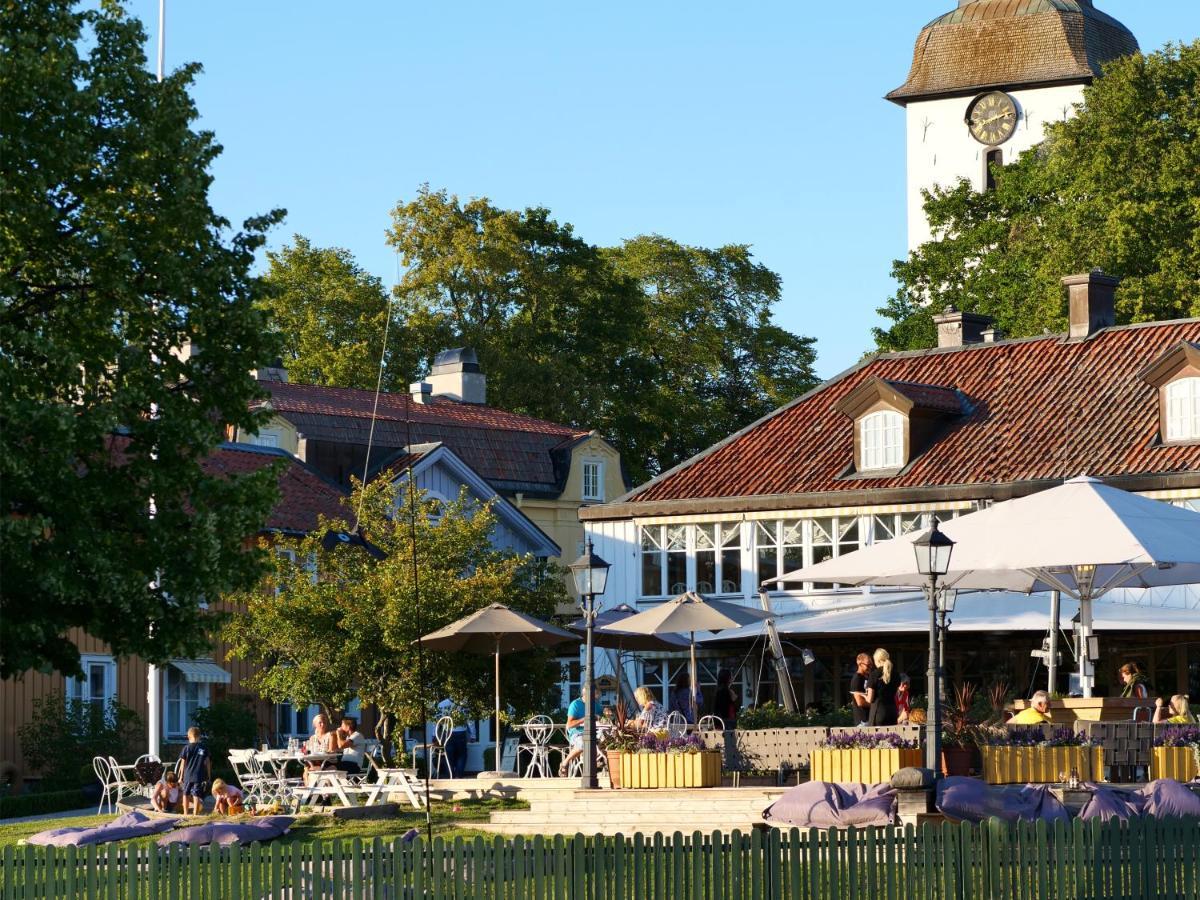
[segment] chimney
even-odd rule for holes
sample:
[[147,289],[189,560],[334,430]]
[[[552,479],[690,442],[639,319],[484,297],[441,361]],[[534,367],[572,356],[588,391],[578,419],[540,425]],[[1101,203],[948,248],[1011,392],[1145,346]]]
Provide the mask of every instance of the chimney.
[[982,332],[982,342],[986,344],[996,343],[1002,340],[1002,332],[994,326],[986,328]]
[[1115,290],[1121,279],[1106,275],[1099,269],[1093,269],[1090,273],[1069,276],[1062,278],[1062,284],[1067,287],[1069,302],[1069,339],[1085,338],[1104,328],[1115,325]]
[[486,400],[486,377],[480,370],[476,351],[472,348],[466,347],[442,351],[435,357],[432,371],[426,380],[431,387],[433,396],[441,396],[471,404],[484,404]]
[[933,320],[937,328],[939,348],[960,347],[965,345],[983,343],[983,331],[993,325],[993,319],[983,315],[958,311],[952,306],[947,306],[942,313],[934,316]]
[[425,381],[411,383],[409,388],[412,401],[419,404],[427,404],[431,402],[432,398],[432,385]]
[[288,373],[281,358],[276,358],[269,366],[253,370],[252,373],[254,378],[258,380],[288,383]]

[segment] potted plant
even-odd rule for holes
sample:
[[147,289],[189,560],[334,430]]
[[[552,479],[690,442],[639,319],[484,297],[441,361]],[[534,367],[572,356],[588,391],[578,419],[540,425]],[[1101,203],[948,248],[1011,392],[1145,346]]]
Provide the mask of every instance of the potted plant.
[[1041,730],[994,727],[980,730],[980,746],[984,777],[988,784],[1027,783],[1052,783],[1066,780],[1072,771],[1083,781],[1093,780],[1102,773],[1102,750],[1085,735],[1074,731],[1069,725],[1054,729],[1048,737]]
[[1158,731],[1153,740],[1151,767],[1151,779],[1168,778],[1183,782],[1194,780],[1200,771],[1200,725],[1179,725],[1164,728]]
[[970,682],[955,686],[953,701],[945,705],[943,728],[941,738],[942,747],[941,762],[943,774],[949,776],[969,776],[976,765],[977,751],[975,731],[976,724],[972,719],[972,710],[975,702],[976,686]]
[[599,749],[606,754],[607,765],[611,788],[621,788],[621,759],[623,755],[637,750],[641,735],[628,719],[626,703],[622,700],[618,700],[614,715],[614,724],[599,741]]
[[721,751],[706,749],[698,734],[671,736],[665,731],[654,731],[641,734],[636,750],[619,754],[620,786],[628,789],[651,788],[715,787],[721,785]]
[[921,765],[921,753],[917,741],[904,738],[897,733],[883,732],[852,731],[830,735],[811,755],[811,777],[812,781],[872,783],[887,782],[898,769]]

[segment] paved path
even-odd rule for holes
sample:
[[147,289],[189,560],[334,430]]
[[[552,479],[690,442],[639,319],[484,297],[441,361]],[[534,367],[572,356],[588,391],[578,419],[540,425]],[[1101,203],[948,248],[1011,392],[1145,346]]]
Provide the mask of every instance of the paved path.
[[54,819],[93,816],[97,815],[96,807],[92,806],[85,809],[47,813],[31,816],[0,819],[0,826],[28,822]]

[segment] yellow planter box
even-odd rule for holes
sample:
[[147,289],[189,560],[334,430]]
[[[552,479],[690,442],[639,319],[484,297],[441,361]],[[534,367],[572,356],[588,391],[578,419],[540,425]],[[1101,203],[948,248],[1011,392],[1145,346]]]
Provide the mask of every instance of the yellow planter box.
[[1083,782],[1099,780],[1103,774],[1102,749],[1095,747],[1026,747],[982,746],[981,751],[984,780],[991,784],[1056,783],[1069,776],[1073,768]]
[[876,784],[886,782],[900,769],[908,767],[919,767],[923,763],[922,752],[919,748],[909,749],[835,749],[821,748],[812,751],[810,759],[810,778],[814,781]]
[[621,753],[620,758],[620,785],[622,789],[715,787],[721,785],[721,769],[722,755],[720,751],[702,751],[693,753]]
[[1187,782],[1197,777],[1198,771],[1195,756],[1191,747],[1154,747],[1152,751],[1151,772],[1151,779],[1172,779],[1182,782]]

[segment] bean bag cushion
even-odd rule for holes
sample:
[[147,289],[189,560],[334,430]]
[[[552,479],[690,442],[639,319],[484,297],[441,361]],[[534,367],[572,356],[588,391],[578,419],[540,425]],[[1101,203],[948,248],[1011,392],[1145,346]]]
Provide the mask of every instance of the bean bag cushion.
[[895,798],[895,790],[888,784],[868,785],[849,783],[830,783],[817,781],[804,783],[790,789],[763,812],[763,818],[773,824],[821,828],[847,826],[887,825],[892,823]]
[[285,834],[296,819],[290,816],[266,816],[242,821],[215,821],[180,829],[163,836],[156,843],[164,847],[174,844],[190,844],[197,845],[214,844],[222,846],[239,843],[265,842]]
[[135,838],[161,833],[174,827],[175,820],[163,817],[152,817],[135,810],[114,819],[102,825],[82,827],[67,827],[40,832],[25,839],[30,844],[61,847],[90,845]]
[[938,784],[936,805],[938,810],[950,818],[972,822],[981,822],[991,818],[997,818],[1007,822],[1044,820],[1049,823],[1070,820],[1070,815],[1047,785],[1026,785],[1020,788],[992,786],[974,778],[953,776],[942,779]]
[[1107,785],[1087,784],[1095,792],[1080,814],[1080,819],[1087,820],[1098,818],[1103,822],[1115,819],[1126,820],[1133,817],[1147,816],[1157,818],[1200,817],[1200,798],[1185,785],[1169,779],[1161,779],[1136,788],[1115,788]]

